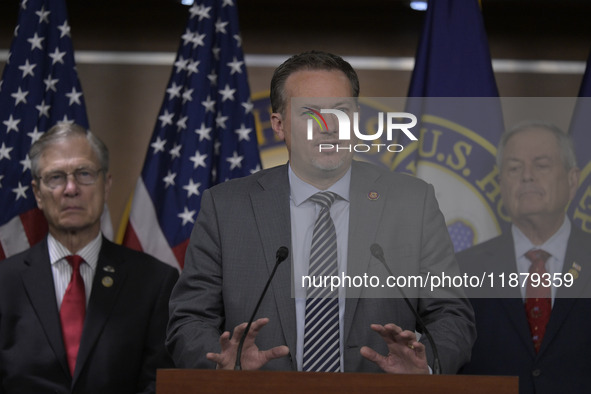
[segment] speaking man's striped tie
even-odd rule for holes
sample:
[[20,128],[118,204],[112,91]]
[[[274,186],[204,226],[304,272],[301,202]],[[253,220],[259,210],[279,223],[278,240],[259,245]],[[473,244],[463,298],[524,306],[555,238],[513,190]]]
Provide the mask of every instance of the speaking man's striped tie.
[[[305,317],[303,371],[340,372],[339,319],[338,290],[331,291],[330,287],[309,287],[307,294]],[[331,192],[319,192],[309,199],[322,207],[314,226],[310,258],[309,275],[319,277],[338,275],[337,250],[336,232],[330,213],[330,207],[338,195]]]

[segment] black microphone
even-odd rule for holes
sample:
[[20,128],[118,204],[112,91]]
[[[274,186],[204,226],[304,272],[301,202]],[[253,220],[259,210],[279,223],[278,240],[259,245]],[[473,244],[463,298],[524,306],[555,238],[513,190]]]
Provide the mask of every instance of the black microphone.
[[[396,286],[405,301],[407,305],[414,315],[421,328],[423,332],[427,338],[432,348],[434,357],[433,364],[433,374],[441,374],[441,367],[437,349],[436,345],[431,335],[423,321],[418,313],[412,305],[401,288]],[[371,254],[382,263],[388,272],[390,276],[394,277],[394,276],[388,265],[386,263],[382,247],[379,244],[375,243],[370,246]]]
[[244,342],[255,316],[264,297],[270,284],[273,277],[280,263],[284,261],[289,255],[289,251],[287,247],[282,246],[277,249],[276,255],[276,262],[274,267],[267,281],[266,285],[250,318],[247,325],[245,330],[241,338],[238,346],[235,364],[235,370],[241,370],[241,355]]

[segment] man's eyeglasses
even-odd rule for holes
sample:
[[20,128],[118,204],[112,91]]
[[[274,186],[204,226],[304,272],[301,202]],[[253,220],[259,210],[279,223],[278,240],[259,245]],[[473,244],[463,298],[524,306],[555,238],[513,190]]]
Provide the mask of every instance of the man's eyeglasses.
[[67,179],[69,175],[73,175],[76,183],[80,185],[91,185],[95,183],[98,179],[99,173],[103,171],[102,169],[96,170],[81,168],[69,173],[64,172],[60,171],[51,172],[41,177],[42,182],[51,189],[54,189],[64,187],[67,183]]

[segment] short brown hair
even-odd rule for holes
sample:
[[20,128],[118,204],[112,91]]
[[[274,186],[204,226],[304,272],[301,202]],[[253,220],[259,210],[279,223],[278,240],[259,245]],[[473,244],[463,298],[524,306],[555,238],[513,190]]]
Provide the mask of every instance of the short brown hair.
[[328,70],[326,71],[337,70],[342,71],[347,77],[351,83],[352,93],[352,97],[358,97],[360,88],[357,74],[351,65],[340,56],[325,52],[319,51],[309,51],[292,56],[279,66],[275,71],[271,80],[270,97],[273,113],[283,113],[286,101],[284,91],[285,82],[290,75],[297,71],[304,70]]

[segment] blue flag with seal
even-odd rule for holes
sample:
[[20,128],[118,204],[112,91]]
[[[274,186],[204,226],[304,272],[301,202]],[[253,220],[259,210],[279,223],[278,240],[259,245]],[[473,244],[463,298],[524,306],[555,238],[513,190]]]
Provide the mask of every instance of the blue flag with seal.
[[447,224],[456,252],[496,236],[502,231],[506,218],[502,210],[499,187],[497,182],[496,147],[504,128],[501,107],[495,80],[481,11],[477,0],[459,2],[451,0],[431,0],[429,4],[409,89],[406,111],[418,116],[419,122],[416,130],[420,130],[417,142],[412,142],[400,134],[399,143],[406,147],[397,157],[392,166],[394,170],[413,174],[434,185],[439,203]]
[[579,96],[571,121],[569,132],[574,142],[578,165],[581,170],[579,186],[574,198],[571,202],[568,209],[568,215],[572,222],[586,232],[591,233],[591,152],[589,148],[591,147],[591,53],[590,53],[580,89]]

